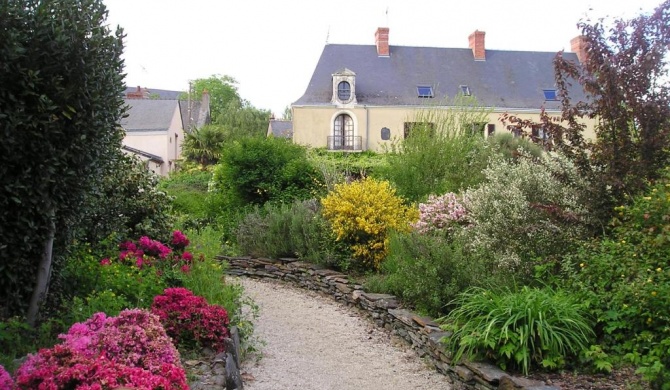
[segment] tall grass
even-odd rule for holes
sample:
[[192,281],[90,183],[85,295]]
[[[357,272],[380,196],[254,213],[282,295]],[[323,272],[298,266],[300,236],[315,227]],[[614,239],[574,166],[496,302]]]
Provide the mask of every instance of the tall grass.
[[445,318],[445,328],[453,331],[453,335],[447,340],[447,345],[454,354],[454,360],[458,361],[463,357],[487,358],[496,361],[503,369],[520,368],[526,375],[533,364],[548,368],[558,368],[564,366],[568,358],[578,356],[594,337],[593,323],[587,314],[587,309],[575,296],[563,291],[555,291],[548,288],[532,288],[524,285],[519,291],[503,290],[498,292],[475,287],[463,292],[452,302],[456,308]]

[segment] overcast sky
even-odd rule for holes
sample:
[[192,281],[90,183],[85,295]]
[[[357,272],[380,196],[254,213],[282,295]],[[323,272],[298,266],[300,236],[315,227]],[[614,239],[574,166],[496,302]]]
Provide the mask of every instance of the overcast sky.
[[228,75],[237,79],[240,95],[259,108],[268,109],[279,115],[303,94],[326,42],[352,44],[374,44],[374,31],[381,26],[390,28],[389,45],[466,48],[468,44],[467,36],[476,29],[486,32],[486,49],[549,51],[570,50],[569,40],[580,33],[575,24],[586,16],[592,20],[607,16],[630,18],[642,12],[650,12],[662,0],[459,0],[234,0],[104,0],[109,10],[109,22],[111,26],[121,25],[127,35],[125,42],[126,85],[159,89],[188,90],[188,80],[208,77],[214,74]]

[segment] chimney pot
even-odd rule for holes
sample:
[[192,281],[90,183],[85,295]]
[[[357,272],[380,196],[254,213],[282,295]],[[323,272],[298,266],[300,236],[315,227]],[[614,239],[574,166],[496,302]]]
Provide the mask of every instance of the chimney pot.
[[581,34],[570,41],[571,45],[571,51],[577,54],[578,59],[580,63],[584,63],[588,58],[586,37]]
[[382,57],[386,57],[390,56],[389,43],[389,28],[385,27],[379,27],[375,34],[375,40],[378,56]]
[[485,32],[483,31],[476,30],[471,34],[469,36],[469,48],[472,49],[475,61],[485,61],[486,57],[485,50]]

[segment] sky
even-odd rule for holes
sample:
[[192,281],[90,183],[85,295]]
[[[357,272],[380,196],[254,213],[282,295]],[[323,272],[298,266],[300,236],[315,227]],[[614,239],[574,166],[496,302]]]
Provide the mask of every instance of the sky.
[[378,27],[388,27],[391,50],[394,45],[461,48],[468,48],[468,35],[476,30],[486,31],[486,49],[542,51],[570,50],[570,39],[580,34],[576,26],[579,21],[616,17],[630,18],[653,10],[662,0],[460,0],[235,0],[103,0],[109,11],[108,22],[111,28],[122,27],[126,35],[124,57],[127,86],[187,91],[189,81],[214,75],[227,75],[237,79],[239,95],[257,108],[270,110],[280,117],[285,108],[302,96],[326,43],[374,45],[374,33]]

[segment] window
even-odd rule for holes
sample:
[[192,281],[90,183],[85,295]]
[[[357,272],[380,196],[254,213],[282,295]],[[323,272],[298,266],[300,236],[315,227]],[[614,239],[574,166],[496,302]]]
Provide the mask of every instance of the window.
[[432,98],[434,97],[433,90],[432,86],[417,86],[417,91],[419,99],[420,98]]
[[413,133],[420,132],[424,132],[429,136],[433,136],[435,132],[435,124],[430,122],[404,122],[404,138],[407,139]]
[[331,149],[337,150],[348,149],[353,149],[354,143],[354,127],[353,120],[348,114],[340,114],[335,119],[333,130],[333,146]]
[[495,124],[488,124],[487,127],[487,136],[492,136],[495,132]]
[[477,134],[481,135],[484,134],[484,130],[487,124],[486,123],[478,122],[474,122],[476,123],[472,123],[471,128],[472,134]]
[[351,85],[347,81],[343,81],[338,84],[338,98],[339,100],[344,102],[349,100],[351,96]]
[[545,100],[550,101],[554,101],[558,100],[557,97],[557,93],[555,89],[544,89],[543,91],[545,99]]
[[533,126],[532,129],[532,135],[533,139],[542,144],[544,144],[549,141],[549,136],[546,132],[543,126]]
[[461,91],[464,96],[470,96],[471,94],[469,86],[465,85],[461,85],[460,87]]

